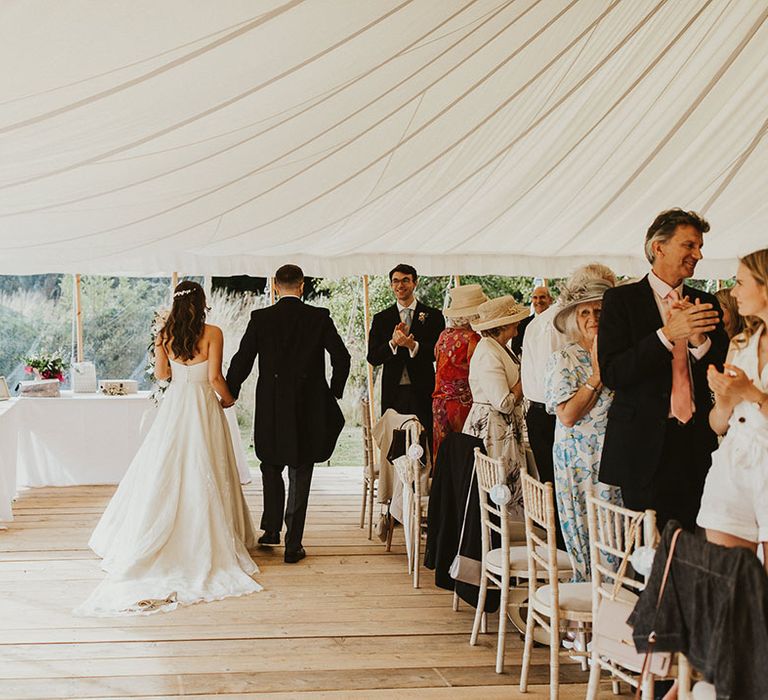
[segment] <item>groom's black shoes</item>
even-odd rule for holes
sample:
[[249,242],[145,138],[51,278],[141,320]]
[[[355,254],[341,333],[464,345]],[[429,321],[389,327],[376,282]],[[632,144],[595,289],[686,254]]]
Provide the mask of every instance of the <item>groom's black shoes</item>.
[[297,550],[293,551],[286,551],[284,557],[284,563],[296,563],[305,558],[306,554],[305,548],[301,547]]
[[280,531],[267,531],[265,530],[263,535],[258,539],[258,544],[263,545],[280,545]]

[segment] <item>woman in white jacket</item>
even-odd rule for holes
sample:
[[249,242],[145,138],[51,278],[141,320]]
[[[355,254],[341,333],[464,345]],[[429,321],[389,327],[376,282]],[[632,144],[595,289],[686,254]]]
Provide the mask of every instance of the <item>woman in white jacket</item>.
[[530,314],[528,308],[519,304],[510,296],[504,296],[484,302],[478,309],[479,319],[471,324],[473,329],[480,332],[483,337],[479,342],[470,361],[469,380],[473,403],[464,426],[464,432],[483,439],[488,456],[503,460],[507,473],[507,483],[512,493],[512,499],[507,507],[513,517],[523,520],[523,503],[519,474],[520,468],[525,462],[525,451],[523,443],[523,425],[522,392],[519,361],[507,346],[508,342],[516,336],[518,323]]

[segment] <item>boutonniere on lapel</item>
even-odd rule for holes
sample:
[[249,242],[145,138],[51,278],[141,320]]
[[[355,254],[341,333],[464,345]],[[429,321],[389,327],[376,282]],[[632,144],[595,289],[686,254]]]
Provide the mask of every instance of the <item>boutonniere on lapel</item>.
[[427,317],[428,313],[423,311],[418,313],[418,320],[420,323],[424,323],[424,322]]

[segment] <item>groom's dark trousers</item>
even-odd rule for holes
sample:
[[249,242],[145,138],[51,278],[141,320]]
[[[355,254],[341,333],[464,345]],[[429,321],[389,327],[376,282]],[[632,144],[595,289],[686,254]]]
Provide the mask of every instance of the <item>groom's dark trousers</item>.
[[261,463],[264,502],[261,527],[264,531],[279,532],[285,519],[286,528],[285,547],[286,551],[296,551],[302,544],[311,483],[314,465],[310,463],[296,466],[289,466],[289,488],[288,499],[286,504],[283,474],[284,465]]

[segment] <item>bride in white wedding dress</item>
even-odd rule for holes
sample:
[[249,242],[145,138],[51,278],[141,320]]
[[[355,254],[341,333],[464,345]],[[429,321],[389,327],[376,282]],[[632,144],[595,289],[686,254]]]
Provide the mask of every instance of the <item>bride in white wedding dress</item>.
[[103,616],[132,615],[171,610],[182,605],[243,595],[262,590],[251,576],[259,571],[247,550],[255,545],[253,526],[239,481],[235,457],[223,407],[235,403],[221,373],[223,338],[220,328],[205,324],[205,295],[201,286],[188,280],[175,287],[172,311],[156,344],[156,377],[173,376],[154,423],[92,535],[89,545],[103,559],[102,567],[108,574],[87,600],[74,611],[76,615]]

